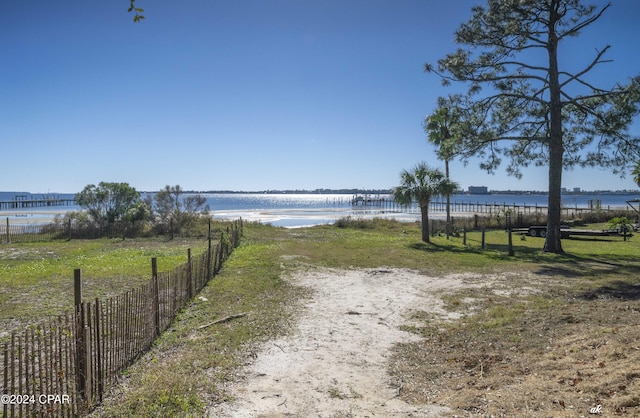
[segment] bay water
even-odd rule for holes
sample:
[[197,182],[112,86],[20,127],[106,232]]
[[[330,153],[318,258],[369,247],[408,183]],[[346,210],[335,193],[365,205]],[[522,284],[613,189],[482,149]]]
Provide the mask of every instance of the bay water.
[[[255,221],[286,227],[299,227],[331,223],[343,217],[380,217],[393,218],[403,221],[413,221],[418,219],[418,210],[415,206],[402,211],[390,210],[390,206],[378,207],[371,205],[361,205],[355,206],[351,203],[355,196],[350,194],[280,193],[200,193],[206,200],[215,219],[236,219],[240,217],[246,220]],[[515,193],[513,194],[485,194],[481,195],[459,194],[451,196],[451,202],[462,203],[531,206],[547,206],[547,195],[538,193]],[[627,201],[640,198],[640,192],[636,194],[626,193],[575,193],[563,195],[563,207],[576,208],[586,208],[596,204],[605,209],[628,208]],[[82,209],[78,205],[71,204],[63,206],[5,209],[0,209],[0,219],[9,218],[11,224],[29,224],[50,222],[54,215]],[[74,194],[62,193],[0,192],[0,203],[6,201],[53,198],[73,199]],[[388,202],[393,200],[391,195],[360,195],[361,197]],[[430,215],[435,218],[445,216],[441,211],[435,210]],[[444,200],[437,197],[436,202]]]

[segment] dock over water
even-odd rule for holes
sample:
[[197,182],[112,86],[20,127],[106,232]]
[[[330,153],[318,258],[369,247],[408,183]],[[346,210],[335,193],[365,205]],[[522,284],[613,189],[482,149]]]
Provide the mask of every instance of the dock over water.
[[62,198],[56,195],[44,195],[39,197],[24,195],[17,195],[13,200],[7,201],[0,201],[0,210],[8,210],[30,208],[60,206],[67,206],[75,204],[74,199],[66,198]]

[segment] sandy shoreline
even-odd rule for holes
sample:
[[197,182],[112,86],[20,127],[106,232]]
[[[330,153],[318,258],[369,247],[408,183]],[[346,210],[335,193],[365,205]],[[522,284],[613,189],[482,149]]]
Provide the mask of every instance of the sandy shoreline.
[[243,210],[215,211],[212,212],[214,219],[236,219],[241,218],[247,221],[265,223],[292,228],[334,223],[338,220],[349,216],[353,218],[371,219],[373,218],[394,219],[403,222],[414,222],[420,220],[420,215],[416,213],[404,213],[375,210],[325,209],[285,209]]
[[6,220],[8,219],[10,225],[29,225],[46,224],[51,223],[55,220],[56,216],[62,217],[69,211],[65,210],[45,209],[40,209],[38,210],[22,210],[0,211],[0,220],[2,221],[2,225],[6,224]]
[[[376,210],[355,210],[340,208],[323,208],[321,209],[270,209],[248,210],[223,210],[210,212],[214,219],[223,220],[234,220],[240,218],[247,221],[265,223],[291,228],[306,227],[333,223],[342,218],[349,216],[353,218],[371,219],[373,218],[394,219],[401,222],[414,222],[419,221],[420,217],[419,213],[405,213]],[[38,210],[22,210],[0,211],[0,225],[4,226],[7,219],[10,225],[31,225],[46,224],[54,222],[55,218],[64,216],[69,210],[40,209]],[[444,213],[435,212],[430,214],[430,219],[439,219],[444,217]],[[473,216],[470,214],[456,213],[456,217]]]

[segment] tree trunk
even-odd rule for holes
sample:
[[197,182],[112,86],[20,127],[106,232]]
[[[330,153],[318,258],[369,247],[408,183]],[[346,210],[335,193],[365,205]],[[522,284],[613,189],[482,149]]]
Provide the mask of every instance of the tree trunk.
[[559,72],[557,56],[558,39],[554,29],[559,16],[556,9],[556,2],[552,0],[550,10],[548,46],[549,64],[549,89],[550,101],[549,105],[550,129],[550,134],[548,146],[549,152],[549,173],[548,210],[547,233],[543,251],[555,253],[563,253],[560,231],[561,215],[561,193],[564,146],[563,148],[561,89],[559,82]]
[[429,224],[429,215],[428,217],[429,202],[424,203],[420,201],[421,219],[421,223],[422,241],[426,243],[430,243]]
[[[561,187],[562,165],[562,145],[553,144],[553,139],[550,145],[549,172],[548,216],[546,241],[543,250],[546,252],[563,253],[561,242],[560,228],[561,222]],[[555,146],[556,150],[552,150]]]
[[[451,233],[451,227],[450,206],[450,194],[446,194],[446,235],[448,239]],[[449,180],[449,160],[445,160],[445,175],[447,180]]]

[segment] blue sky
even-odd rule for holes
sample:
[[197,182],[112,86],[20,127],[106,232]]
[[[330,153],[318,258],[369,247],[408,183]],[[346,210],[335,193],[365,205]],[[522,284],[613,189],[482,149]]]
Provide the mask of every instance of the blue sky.
[[[423,64],[436,61],[456,48],[452,34],[470,15],[470,8],[479,1],[383,0],[137,0],[147,19],[133,24],[127,0],[0,1],[0,143],[2,147],[0,190],[43,192],[78,192],[86,185],[106,181],[127,182],[139,190],[158,190],[168,184],[194,190],[240,190],[392,187],[398,184],[400,171],[422,160],[440,167],[422,129],[423,118],[434,110],[437,97],[450,93],[435,76],[423,73]],[[585,32],[579,48],[566,46],[564,58],[572,63],[588,62],[598,48],[613,45],[606,57],[615,60],[599,70],[592,81],[605,88],[640,73],[637,41],[640,37],[640,2],[615,0],[605,16]],[[462,187],[486,185],[491,189],[547,190],[546,169],[526,170],[522,180],[507,177],[503,170],[492,176],[481,171],[475,161],[465,167],[456,161],[451,168],[452,176]],[[622,179],[604,170],[577,170],[565,172],[563,186],[587,189],[638,189],[629,177]]]

